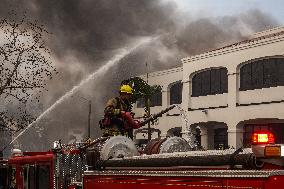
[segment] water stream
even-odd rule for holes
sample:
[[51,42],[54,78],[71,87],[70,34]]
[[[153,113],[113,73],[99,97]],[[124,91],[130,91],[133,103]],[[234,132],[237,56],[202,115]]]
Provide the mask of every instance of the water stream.
[[77,92],[80,87],[90,81],[102,76],[112,67],[118,63],[125,57],[131,53],[139,47],[148,43],[156,39],[158,37],[145,37],[136,42],[134,46],[130,48],[125,48],[120,50],[120,52],[116,54],[116,55],[97,70],[91,74],[81,81],[78,85],[74,86],[71,90],[66,93],[61,97],[52,105],[47,109],[40,115],[22,131],[16,136],[13,139],[3,150],[14,142],[30,128],[60,104],[66,99],[73,95],[76,91]]
[[179,106],[180,105],[175,105],[178,109],[180,111],[181,117],[185,123],[185,136],[183,138],[187,141],[191,148],[195,147],[194,146],[194,142],[192,141],[193,137],[193,134],[191,129],[189,123],[187,116],[184,109]]

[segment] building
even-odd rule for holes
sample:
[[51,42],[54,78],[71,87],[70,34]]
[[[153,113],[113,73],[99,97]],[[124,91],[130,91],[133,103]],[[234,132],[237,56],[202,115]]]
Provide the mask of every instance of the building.
[[[161,99],[154,103],[151,111],[154,113],[172,104],[179,104],[185,111],[191,129],[195,135],[195,131],[200,130],[200,141],[202,146],[206,149],[226,148],[231,147],[237,148],[243,146],[250,147],[250,140],[252,132],[261,129],[271,130],[272,132],[277,133],[276,142],[283,143],[284,139],[284,26],[253,34],[249,39],[195,56],[187,57],[182,59],[182,67],[156,72],[149,74],[149,84],[157,84],[163,87],[162,93],[159,95]],[[180,111],[176,108],[166,115],[159,119],[159,125],[153,128],[153,137],[163,137],[175,135],[184,135],[189,131],[180,115]],[[147,134],[143,128],[135,132],[137,140],[147,138]],[[138,103],[135,108],[136,115],[141,115],[144,111]]]

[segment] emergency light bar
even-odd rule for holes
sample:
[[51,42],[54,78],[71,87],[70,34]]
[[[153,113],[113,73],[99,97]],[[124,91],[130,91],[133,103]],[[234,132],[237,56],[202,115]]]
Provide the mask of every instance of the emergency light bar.
[[263,158],[261,157],[267,158],[284,157],[284,145],[282,144],[275,144],[275,139],[274,134],[268,131],[259,131],[252,134],[252,150],[256,157]]
[[252,144],[273,144],[275,143],[275,139],[274,135],[270,132],[266,131],[260,131],[262,132],[257,132],[253,134],[252,139]]

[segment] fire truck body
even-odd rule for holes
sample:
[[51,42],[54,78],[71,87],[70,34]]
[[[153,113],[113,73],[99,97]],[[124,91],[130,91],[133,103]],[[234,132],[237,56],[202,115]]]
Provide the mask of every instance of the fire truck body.
[[7,172],[6,177],[6,185],[3,184],[3,189],[8,189],[12,188],[19,189],[59,189],[68,188],[71,183],[76,183],[77,180],[81,181],[81,177],[84,169],[83,156],[80,155],[78,150],[71,150],[67,152],[60,151],[62,152],[49,151],[47,152],[29,152],[19,153],[9,158],[5,167],[1,172]]
[[[133,149],[136,154],[136,150],[126,137],[124,139],[123,136],[98,139],[93,142],[82,147],[56,147],[52,151],[44,152],[34,152],[16,153],[7,161],[2,161],[1,172],[6,178],[1,178],[2,184],[2,188],[7,189],[15,188],[20,189],[111,189],[147,189],[151,188],[160,189],[193,188],[197,189],[214,188],[251,189],[279,189],[284,188],[284,156],[283,145],[277,144],[267,136],[270,134],[266,132],[265,139],[261,138],[263,133],[256,136],[257,140],[253,142],[252,148],[234,150],[234,149],[223,150],[191,151],[164,153],[158,154],[159,148],[152,141],[150,150],[148,147],[148,152],[156,152],[153,154],[149,154],[132,155]],[[157,144],[162,145],[161,141],[156,141]],[[173,150],[174,142],[169,149]],[[166,149],[164,145],[163,150]]]
[[[113,188],[120,189],[144,189],[148,188],[163,189],[179,189],[186,188],[204,189],[214,188],[257,189],[279,189],[284,188],[284,172],[283,168],[284,162],[284,156],[283,145],[278,144],[274,144],[274,136],[267,132],[261,132],[253,134],[252,148],[248,149],[228,150],[196,151],[189,151],[174,153],[142,155],[138,156],[109,159],[97,160],[99,158],[93,158],[96,162],[96,170],[89,171],[85,171],[83,179],[83,189],[91,189],[95,188],[104,189],[109,189]],[[158,153],[157,148],[153,142],[149,151]],[[158,141],[155,144],[163,144]]]
[[279,189],[284,187],[284,172],[281,170],[263,170],[259,171],[251,170],[214,170],[170,171],[158,171],[154,170],[142,171],[137,171],[123,170],[121,171],[97,171],[85,172],[84,180],[83,184],[85,189],[92,189],[96,188],[103,189],[109,189],[113,188],[120,189],[147,189],[151,188],[160,189],[181,189],[187,187],[187,188],[202,189],[216,188],[255,189]]
[[[123,189],[132,189],[167,188],[171,189],[188,187],[189,188],[203,189],[204,188],[234,188],[238,189],[243,188],[260,189],[264,188],[273,189],[282,188],[284,185],[284,171],[280,169],[266,170],[228,170],[228,167],[208,167],[200,169],[200,167],[191,168],[179,167],[175,167],[174,170],[161,170],[155,169],[143,170],[119,168],[115,170],[93,171],[85,171],[83,175],[83,189],[92,189],[96,188],[101,189]],[[60,188],[77,189],[82,187],[81,183],[71,182],[65,185],[61,184],[56,185],[54,163],[54,154],[47,154],[45,155],[30,155],[23,157],[14,157],[9,160],[10,171],[12,176],[9,180],[11,186],[18,189],[49,189]]]
[[7,160],[3,160],[1,157],[0,162],[0,189],[1,187],[3,188],[7,188],[8,186],[8,171]]
[[53,188],[54,184],[52,181],[53,174],[54,160],[53,154],[50,152],[34,152],[32,153],[24,153],[21,155],[17,155],[13,157],[8,160],[9,180],[9,188],[15,188],[20,189],[37,188],[46,189]]

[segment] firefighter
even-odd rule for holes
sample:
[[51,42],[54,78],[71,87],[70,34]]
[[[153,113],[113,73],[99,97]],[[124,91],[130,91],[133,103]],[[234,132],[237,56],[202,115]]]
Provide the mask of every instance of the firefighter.
[[104,117],[100,122],[100,128],[102,129],[103,135],[104,136],[113,136],[120,135],[127,136],[132,139],[133,139],[133,129],[139,128],[140,127],[139,122],[134,120],[133,118],[134,114],[130,111],[132,111],[131,99],[133,95],[133,90],[131,86],[127,85],[121,85],[119,93],[120,93],[119,97],[113,98],[108,101],[105,108],[104,113]]

